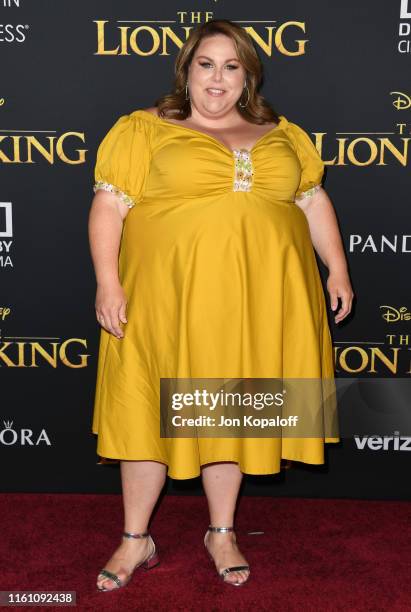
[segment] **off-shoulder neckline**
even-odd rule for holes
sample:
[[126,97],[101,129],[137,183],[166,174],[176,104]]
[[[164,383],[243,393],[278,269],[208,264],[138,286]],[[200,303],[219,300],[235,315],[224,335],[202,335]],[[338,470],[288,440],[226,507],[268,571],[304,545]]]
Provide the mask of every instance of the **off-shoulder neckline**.
[[217,144],[232,156],[235,151],[242,150],[252,153],[261,142],[270,135],[283,127],[283,125],[287,123],[287,118],[283,115],[279,115],[279,120],[278,124],[266,132],[260,137],[257,139],[251,148],[239,148],[231,149],[224,144],[218,139],[211,135],[196,129],[174,123],[143,109],[134,110],[134,114],[143,113],[145,117],[150,117],[153,121],[172,126],[177,128],[192,132],[200,136],[207,138]]

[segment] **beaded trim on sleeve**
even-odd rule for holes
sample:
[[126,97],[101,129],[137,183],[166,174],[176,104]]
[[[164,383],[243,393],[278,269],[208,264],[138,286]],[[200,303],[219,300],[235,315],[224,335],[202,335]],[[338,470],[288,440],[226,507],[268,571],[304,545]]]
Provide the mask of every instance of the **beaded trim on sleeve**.
[[93,187],[93,190],[95,193],[100,189],[110,192],[116,195],[131,209],[135,204],[134,200],[124,192],[115,186],[109,183],[102,181],[96,181]]
[[253,166],[251,156],[251,152],[245,149],[234,149],[233,152],[235,163],[235,170],[233,187],[233,191],[251,191],[253,172]]
[[297,197],[295,197],[295,202],[298,202],[308,197],[312,196],[321,188],[321,184],[318,184],[303,192]]

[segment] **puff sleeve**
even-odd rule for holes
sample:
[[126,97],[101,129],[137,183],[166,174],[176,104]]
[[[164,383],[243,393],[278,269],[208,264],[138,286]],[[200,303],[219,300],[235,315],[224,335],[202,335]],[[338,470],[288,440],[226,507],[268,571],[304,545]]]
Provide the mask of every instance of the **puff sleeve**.
[[149,141],[149,124],[141,119],[134,113],[120,117],[103,138],[98,147],[94,172],[94,184],[93,189],[95,193],[100,189],[116,194],[130,209],[142,199],[144,188],[149,167],[150,152]]
[[310,137],[304,129],[292,122],[288,122],[289,129],[301,167],[301,177],[299,185],[295,195],[295,202],[299,202],[305,198],[311,196],[320,189],[325,166],[317,150]]

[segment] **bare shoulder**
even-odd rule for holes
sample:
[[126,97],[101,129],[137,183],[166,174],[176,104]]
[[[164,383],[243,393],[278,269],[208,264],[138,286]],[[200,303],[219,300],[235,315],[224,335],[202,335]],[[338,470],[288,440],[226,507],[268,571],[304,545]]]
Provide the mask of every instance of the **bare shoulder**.
[[158,111],[157,107],[149,107],[142,109],[146,112],[148,112],[156,116],[158,116]]

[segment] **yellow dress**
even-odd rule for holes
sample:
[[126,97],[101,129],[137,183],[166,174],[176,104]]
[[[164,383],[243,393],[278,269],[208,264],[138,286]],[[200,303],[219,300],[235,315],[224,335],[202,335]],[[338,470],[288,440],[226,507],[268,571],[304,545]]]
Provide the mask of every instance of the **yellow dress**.
[[92,432],[98,435],[97,452],[100,456],[120,460],[155,460],[167,465],[170,478],[183,479],[197,477],[203,464],[220,461],[235,461],[246,474],[272,474],[280,471],[281,458],[316,464],[324,463],[324,442],[339,442],[338,436],[309,438],[160,438],[159,392],[160,378],[240,378],[305,377],[334,378],[332,343],[327,320],[325,300],[306,217],[294,198],[312,194],[321,183],[324,165],[307,132],[281,114],[279,124],[260,138],[250,150],[230,150],[211,135],[165,120],[141,109],[120,117],[100,143],[96,158],[94,191],[102,189],[116,193],[131,208],[124,222],[119,255],[119,276],[128,300],[124,338],[118,339],[101,328]]

